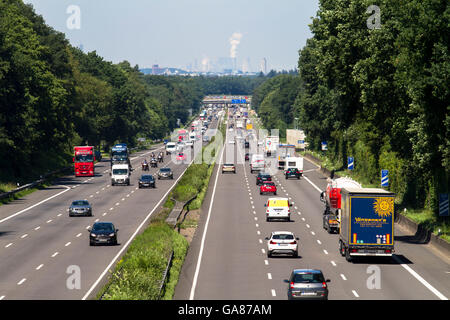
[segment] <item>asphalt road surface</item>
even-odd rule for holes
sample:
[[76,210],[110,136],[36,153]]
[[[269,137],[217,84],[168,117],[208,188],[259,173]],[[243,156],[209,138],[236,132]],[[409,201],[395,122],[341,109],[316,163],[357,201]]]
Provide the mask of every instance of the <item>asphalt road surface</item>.
[[[150,168],[150,173],[155,174],[161,166],[171,167],[174,173],[174,180],[156,180],[156,189],[138,189],[138,180],[142,172],[140,164],[144,157],[148,160],[151,152],[165,151],[162,144],[151,149],[131,155],[133,170],[130,186],[111,186],[109,161],[105,160],[96,164],[94,177],[86,178],[70,176],[62,177],[51,187],[37,191],[23,198],[0,207],[0,299],[92,299],[106,281],[109,270],[114,268],[114,264],[123,253],[133,237],[142,230],[149,217],[163,204],[163,200],[188,166],[190,159],[177,165],[170,155],[165,155],[163,164],[159,164],[157,168]],[[89,228],[97,221],[112,221],[118,229],[118,246],[89,246]],[[71,202],[77,199],[87,199],[93,206],[93,217],[68,217],[68,208]],[[217,121],[214,121],[209,128],[217,128]]]
[[[234,160],[237,165],[237,173],[221,173],[218,164],[212,176],[207,197],[202,209],[203,213],[196,233],[192,242],[177,285],[174,299],[217,300],[232,300],[287,299],[287,285],[283,280],[288,278],[294,268],[313,268],[322,270],[326,279],[330,279],[329,288],[329,300],[355,300],[400,299],[437,300],[450,298],[450,258],[435,251],[428,245],[415,244],[410,238],[410,234],[399,226],[395,225],[395,254],[392,259],[366,258],[349,264],[338,252],[338,234],[327,234],[322,225],[323,204],[319,199],[320,192],[326,188],[326,178],[317,170],[317,166],[304,159],[304,178],[286,180],[281,172],[275,175],[274,180],[278,189],[277,196],[289,198],[293,205],[291,209],[291,222],[265,221],[264,201],[272,195],[260,195],[256,182],[256,173],[250,174],[249,163],[242,160],[245,151],[241,145],[228,143],[236,134],[236,130],[230,130],[221,161],[225,163]],[[267,257],[265,238],[273,231],[290,231],[300,238],[299,257]],[[234,154],[226,154],[234,149]]]

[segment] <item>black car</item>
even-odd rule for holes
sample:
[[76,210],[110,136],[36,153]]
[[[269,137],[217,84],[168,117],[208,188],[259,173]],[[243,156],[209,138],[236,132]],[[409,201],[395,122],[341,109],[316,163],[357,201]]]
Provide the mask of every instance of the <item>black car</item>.
[[267,173],[259,172],[256,178],[256,185],[259,185],[264,183],[262,182],[268,181],[272,181],[271,175]]
[[147,174],[145,174],[141,176],[139,180],[139,188],[148,187],[150,187],[155,188],[156,186],[155,180],[153,176],[154,175]]
[[249,143],[250,142],[246,141],[244,143],[244,148],[249,148]]
[[108,222],[95,222],[92,228],[87,230],[90,232],[89,240],[90,238],[90,246],[98,244],[108,244],[117,245],[117,233],[120,229],[116,229],[112,223]]
[[337,220],[337,216],[333,214],[329,213],[331,214],[324,214],[323,217],[323,228],[329,233],[336,232],[334,233],[339,233],[339,224]]
[[285,171],[285,178],[288,179],[292,177],[298,178],[299,180],[302,174],[297,168],[290,168]]
[[74,201],[73,201],[69,208],[69,215],[70,217],[77,216],[92,216],[92,207],[87,200],[76,200]]
[[245,161],[249,161],[250,154],[249,153],[245,153]]
[[172,168],[165,167],[163,168],[161,168],[158,172],[158,180],[164,178],[169,179],[173,179],[173,173],[171,169]]

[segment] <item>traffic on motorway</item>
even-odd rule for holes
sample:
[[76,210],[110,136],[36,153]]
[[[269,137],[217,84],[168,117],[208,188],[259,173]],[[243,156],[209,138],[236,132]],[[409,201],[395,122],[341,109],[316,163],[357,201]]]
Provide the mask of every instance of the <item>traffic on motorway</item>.
[[[1,299],[54,298],[76,299],[92,297],[106,273],[129,245],[141,226],[167,196],[196,155],[197,146],[207,144],[215,133],[207,130],[225,121],[226,133],[216,168],[216,174],[207,217],[193,243],[175,292],[174,299],[278,299],[301,300],[357,299],[363,296],[367,299],[399,298],[395,290],[379,293],[366,287],[366,268],[377,266],[392,280],[382,288],[406,283],[415,289],[404,292],[407,298],[447,298],[437,281],[428,282],[401,260],[394,230],[393,194],[378,188],[365,188],[350,178],[324,178],[317,171],[317,167],[296,153],[292,145],[280,143],[279,137],[257,130],[257,118],[249,108],[237,105],[226,108],[213,105],[206,107],[188,128],[177,130],[169,140],[148,150],[132,154],[125,143],[120,143],[112,147],[109,159],[95,162],[98,158],[93,147],[80,145],[74,148],[74,177],[63,177],[45,199],[36,199],[36,205],[17,204],[1,212],[2,228],[20,230],[2,237],[3,254],[11,259],[3,259],[4,271],[12,281],[0,288]],[[42,288],[49,285],[39,280],[42,275],[55,276],[62,282],[68,277],[62,271],[69,261],[78,261],[83,270],[92,270],[83,280],[83,287],[91,288],[82,294],[61,289],[48,290],[46,295],[42,296]],[[35,243],[50,243],[42,249],[23,244],[32,237]],[[66,229],[62,235],[53,232],[52,227]],[[24,223],[17,227],[14,217],[20,217]],[[403,252],[415,252],[401,244]],[[17,269],[14,259],[24,261]],[[63,211],[70,221],[63,219]],[[204,241],[209,228],[208,241]]]
[[[251,110],[244,106],[234,105],[227,109],[227,130],[220,169],[215,182],[207,218],[192,261],[196,266],[189,278],[181,279],[176,298],[203,299],[279,299],[283,296],[289,300],[359,299],[363,295],[368,299],[385,299],[391,295],[400,299],[411,298],[446,299],[446,296],[409,268],[400,252],[414,252],[413,248],[400,242],[400,250],[394,240],[404,233],[394,231],[394,194],[381,188],[364,188],[357,182],[349,178],[324,178],[318,171],[318,166],[305,161],[308,169],[304,169],[304,158],[295,152],[295,146],[281,143],[278,136],[268,135],[267,131],[255,130],[258,125],[257,115],[249,116]],[[392,281],[384,286],[390,289],[383,292],[371,289],[364,267],[368,270],[382,270]],[[399,285],[402,281],[417,289],[415,293],[409,290],[404,291],[400,297],[393,294],[391,288]],[[257,245],[252,244],[251,223],[256,227]],[[270,289],[261,284],[265,278],[274,285]],[[448,287],[434,280],[434,285],[448,291]],[[325,240],[319,238],[326,237],[314,229],[320,226],[327,236]],[[348,281],[350,277],[358,278],[358,284],[351,288],[356,281]],[[216,243],[220,239],[226,239],[226,246]],[[260,265],[258,261],[262,252],[264,263]],[[439,265],[445,269],[446,263],[440,260]],[[229,261],[240,261],[241,266]],[[218,280],[224,278],[228,279],[226,283]],[[273,265],[274,271],[266,272]]]

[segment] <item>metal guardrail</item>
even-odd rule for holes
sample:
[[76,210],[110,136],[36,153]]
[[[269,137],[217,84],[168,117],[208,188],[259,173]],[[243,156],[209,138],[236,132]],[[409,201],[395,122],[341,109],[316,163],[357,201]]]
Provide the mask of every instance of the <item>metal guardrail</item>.
[[51,175],[57,174],[62,172],[73,168],[73,166],[67,166],[69,167],[65,167],[58,170],[53,171],[42,176],[37,180],[19,187],[11,191],[0,194],[0,200],[3,199],[10,197],[15,194],[24,190],[32,188],[40,185],[46,181],[48,177],[53,176]]
[[163,291],[165,291],[167,280],[170,274],[170,269],[171,269],[174,256],[174,251],[172,250],[168,263],[164,272],[163,273],[163,277],[161,281],[160,287],[159,289],[158,300],[160,300],[162,295],[163,295]]

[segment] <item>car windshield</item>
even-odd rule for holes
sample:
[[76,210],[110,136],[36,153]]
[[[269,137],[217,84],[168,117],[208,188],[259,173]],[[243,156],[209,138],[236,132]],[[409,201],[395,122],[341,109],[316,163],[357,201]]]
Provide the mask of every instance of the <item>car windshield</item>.
[[113,169],[113,174],[116,175],[126,175],[128,171],[127,169]]
[[172,170],[169,168],[162,168],[161,167],[160,172],[169,172]]
[[291,234],[274,234],[272,238],[272,239],[279,240],[293,240],[294,238],[295,237]]
[[324,278],[322,274],[320,273],[298,273],[294,275],[294,277],[293,282],[298,283],[320,283],[324,282]]
[[73,201],[72,204],[74,206],[86,206],[90,204],[86,201],[82,200],[76,200],[78,201]]
[[153,176],[151,175],[142,175],[141,178],[141,180],[153,180]]
[[95,232],[102,231],[113,232],[114,230],[114,228],[112,224],[108,223],[97,223],[93,225],[92,231],[97,231]]

